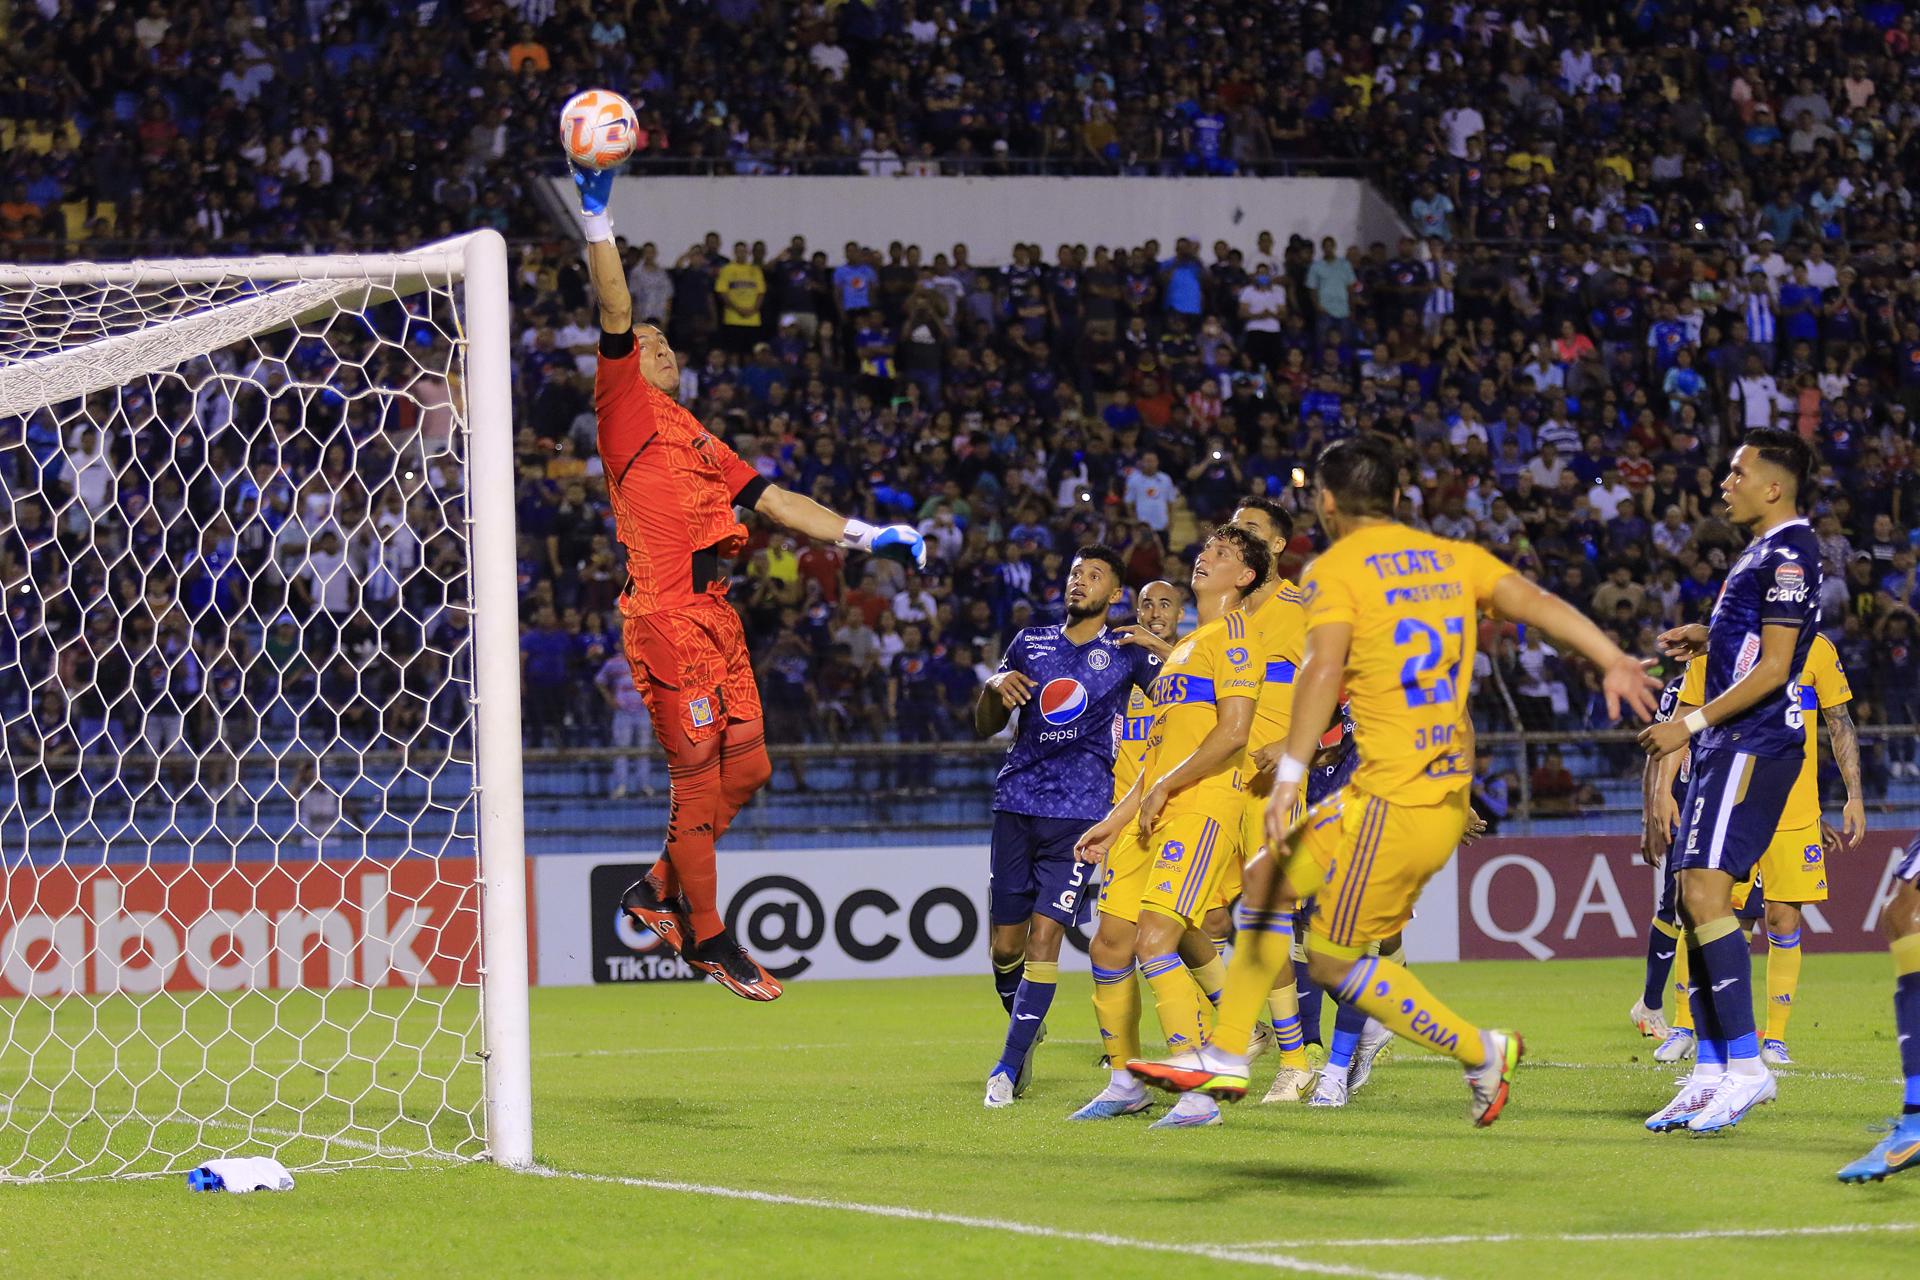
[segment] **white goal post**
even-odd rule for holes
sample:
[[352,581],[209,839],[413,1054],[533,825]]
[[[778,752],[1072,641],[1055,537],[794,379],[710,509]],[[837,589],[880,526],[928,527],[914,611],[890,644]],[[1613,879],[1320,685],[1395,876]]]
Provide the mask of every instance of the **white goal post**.
[[533,1163],[508,267],[503,238],[483,230],[404,253],[0,266],[0,1181],[165,1174],[226,1154],[273,1154],[296,1170],[480,1157],[518,1168]]

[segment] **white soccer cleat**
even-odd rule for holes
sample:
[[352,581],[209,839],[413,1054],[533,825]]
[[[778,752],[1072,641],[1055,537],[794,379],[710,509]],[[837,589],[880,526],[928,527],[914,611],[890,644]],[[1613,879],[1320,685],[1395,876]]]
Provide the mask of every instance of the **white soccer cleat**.
[[1665,1064],[1679,1063],[1694,1057],[1696,1046],[1695,1032],[1681,1028],[1669,1029],[1668,1035],[1656,1049],[1653,1054],[1654,1061]]
[[1271,1024],[1264,1021],[1257,1021],[1254,1027],[1247,1052],[1249,1062],[1257,1059],[1266,1053],[1278,1047],[1278,1041]]
[[1637,1000],[1630,1011],[1630,1018],[1636,1030],[1641,1036],[1659,1041],[1664,1043],[1671,1033],[1671,1029],[1666,1022],[1660,1009],[1649,1009],[1642,1000]]
[[1770,1070],[1755,1075],[1725,1074],[1711,1099],[1688,1119],[1686,1126],[1691,1132],[1698,1134],[1712,1133],[1733,1128],[1755,1107],[1769,1103],[1777,1097],[1777,1084]]
[[1346,1083],[1346,1090],[1349,1095],[1356,1093],[1366,1084],[1377,1061],[1384,1057],[1396,1034],[1377,1021],[1369,1019],[1361,1034]]
[[1726,1078],[1723,1073],[1707,1077],[1701,1075],[1697,1070],[1681,1080],[1678,1092],[1666,1106],[1648,1118],[1644,1126],[1650,1131],[1658,1133],[1668,1132],[1687,1127],[1690,1120],[1710,1104],[1721,1084]]
[[1320,1072],[1316,1088],[1308,1103],[1309,1107],[1330,1108],[1345,1107],[1349,1099],[1349,1085],[1345,1074],[1332,1067]]
[[1180,1095],[1179,1099],[1166,1115],[1148,1125],[1152,1129],[1195,1127],[1204,1127],[1222,1124],[1221,1108],[1213,1099],[1202,1093],[1193,1092]]
[[1308,1069],[1286,1067],[1282,1066],[1278,1071],[1268,1091],[1260,1100],[1261,1104],[1282,1103],[1296,1103],[1302,1100],[1314,1083],[1315,1073]]
[[1776,1039],[1763,1040],[1760,1055],[1761,1061],[1769,1068],[1795,1065],[1784,1040]]
[[1010,1075],[1003,1071],[994,1073],[989,1079],[984,1099],[984,1106],[988,1108],[1000,1108],[1012,1105],[1015,1100],[1015,1082]]

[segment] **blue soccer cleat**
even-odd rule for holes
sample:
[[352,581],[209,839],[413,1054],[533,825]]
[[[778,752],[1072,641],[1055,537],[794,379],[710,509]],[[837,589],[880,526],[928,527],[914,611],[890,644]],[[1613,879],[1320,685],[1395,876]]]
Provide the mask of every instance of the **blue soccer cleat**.
[[1769,1067],[1790,1066],[1795,1065],[1785,1041],[1780,1039],[1767,1039],[1762,1042],[1760,1054],[1763,1064]]
[[1920,1114],[1906,1114],[1888,1121],[1886,1136],[1867,1154],[1839,1171],[1838,1179],[1844,1183],[1860,1183],[1883,1180],[1892,1175],[1920,1165]]
[[1111,1084],[1088,1103],[1067,1118],[1076,1121],[1098,1120],[1136,1115],[1149,1109],[1153,1102],[1143,1089],[1137,1087],[1133,1092],[1129,1093]]

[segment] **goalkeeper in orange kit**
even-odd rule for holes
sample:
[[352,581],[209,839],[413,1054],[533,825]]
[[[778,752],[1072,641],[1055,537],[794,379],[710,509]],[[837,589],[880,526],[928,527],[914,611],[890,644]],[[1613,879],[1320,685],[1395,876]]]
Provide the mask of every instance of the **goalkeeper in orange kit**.
[[875,527],[838,515],[807,498],[772,485],[674,399],[680,381],[677,357],[657,327],[633,325],[630,296],[607,209],[614,174],[575,170],[588,265],[598,300],[601,335],[595,385],[598,443],[619,539],[627,551],[628,583],[620,598],[626,653],[669,765],[670,811],[665,849],[649,875],[627,890],[623,908],[696,967],[745,998],[767,1002],[780,996],[782,986],[735,940],[718,913],[715,845],[738,812],[770,776],[761,706],[740,621],[726,599],[731,567],[748,536],[733,509],[750,509],[804,536],[925,566],[924,540],[910,525]]

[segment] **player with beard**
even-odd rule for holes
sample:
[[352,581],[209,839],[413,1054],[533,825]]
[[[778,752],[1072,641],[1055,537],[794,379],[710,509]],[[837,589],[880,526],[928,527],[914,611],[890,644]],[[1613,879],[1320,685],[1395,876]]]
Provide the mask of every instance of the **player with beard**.
[[1019,729],[996,780],[990,860],[989,914],[995,986],[1010,1018],[1002,1052],[989,1075],[984,1106],[1007,1107],[1027,1090],[1032,1060],[1056,988],[1059,952],[1065,930],[1084,919],[1091,900],[1087,883],[1090,866],[1075,859],[1074,846],[1088,827],[1105,815],[1116,751],[1114,723],[1124,715],[1132,690],[1146,690],[1160,666],[1144,648],[1124,646],[1106,624],[1108,612],[1124,588],[1124,568],[1116,551],[1102,545],[1087,545],[1076,552],[1067,577],[1065,623],[1021,630],[1008,645],[997,673],[984,684],[975,707],[975,729],[982,738],[999,733],[1018,711]]

